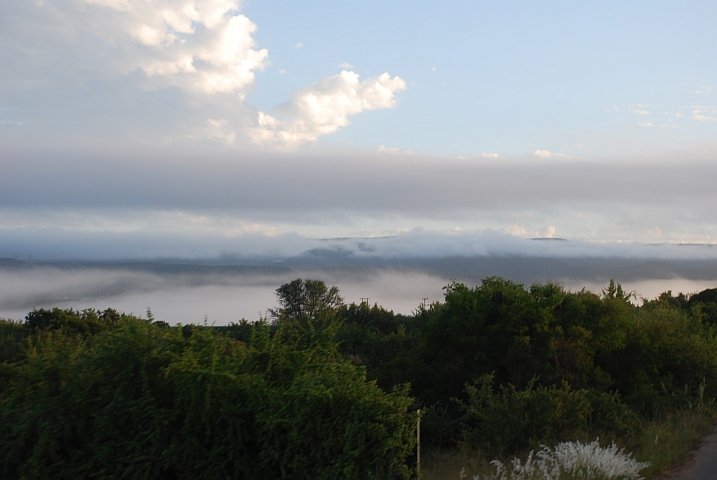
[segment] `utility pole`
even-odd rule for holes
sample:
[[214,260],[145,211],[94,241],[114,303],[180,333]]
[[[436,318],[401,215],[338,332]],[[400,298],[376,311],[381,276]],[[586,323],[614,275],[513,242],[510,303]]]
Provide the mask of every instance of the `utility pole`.
[[368,297],[361,297],[360,299],[362,304],[365,303],[366,303],[368,307],[369,303],[370,298]]
[[417,412],[418,413],[417,428],[417,471],[418,479],[420,480],[421,476],[420,471],[420,449],[421,443],[420,434],[421,412],[420,408]]
[[424,310],[426,307],[426,302],[427,304],[428,297],[422,297],[422,302]]

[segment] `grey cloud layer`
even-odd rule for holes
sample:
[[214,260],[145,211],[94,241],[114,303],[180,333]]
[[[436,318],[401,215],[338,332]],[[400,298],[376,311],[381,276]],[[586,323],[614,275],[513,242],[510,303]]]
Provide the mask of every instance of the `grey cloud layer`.
[[131,154],[95,153],[51,153],[40,151],[11,151],[7,149],[0,153],[3,171],[0,181],[0,208],[52,208],[177,209],[240,212],[290,212],[331,211],[409,213],[452,215],[484,209],[488,211],[518,208],[553,209],[595,209],[606,215],[619,216],[640,208],[663,208],[666,217],[676,209],[685,209],[692,220],[713,218],[717,209],[717,192],[712,186],[717,175],[717,164],[705,160],[605,161],[570,160],[556,161],[525,159],[457,160],[368,154],[306,155],[281,156],[250,153],[183,152],[168,150]]

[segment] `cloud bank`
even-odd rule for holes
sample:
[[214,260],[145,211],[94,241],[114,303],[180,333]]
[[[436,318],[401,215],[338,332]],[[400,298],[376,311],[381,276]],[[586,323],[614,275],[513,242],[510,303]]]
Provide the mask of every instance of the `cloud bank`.
[[181,148],[128,150],[116,154],[112,149],[63,151],[8,147],[1,152],[4,174],[0,178],[0,208],[113,208],[118,209],[251,211],[295,217],[303,212],[318,211],[325,214],[331,211],[448,216],[458,219],[464,211],[525,209],[548,210],[552,208],[597,210],[616,218],[638,207],[670,219],[673,209],[687,209],[685,220],[715,220],[717,199],[712,180],[717,174],[717,165],[709,158],[664,155],[660,158],[600,160],[571,159],[495,158],[450,159],[376,152],[358,153],[270,154]]
[[[0,179],[0,255],[42,258],[203,258],[223,256],[283,258],[326,248],[339,255],[343,248],[355,257],[534,254],[552,256],[594,256],[607,255],[670,258],[712,258],[717,251],[708,245],[717,244],[717,198],[711,179],[717,177],[717,165],[705,158],[658,159],[607,161],[591,161],[567,158],[503,158],[444,159],[376,152],[350,155],[236,154],[230,151],[145,150],[119,154],[103,151],[51,152],[7,149],[1,153],[4,174]],[[391,237],[383,240],[326,243],[317,239],[340,237]],[[652,248],[651,244],[675,244],[664,248]],[[534,237],[554,240],[533,241]]]

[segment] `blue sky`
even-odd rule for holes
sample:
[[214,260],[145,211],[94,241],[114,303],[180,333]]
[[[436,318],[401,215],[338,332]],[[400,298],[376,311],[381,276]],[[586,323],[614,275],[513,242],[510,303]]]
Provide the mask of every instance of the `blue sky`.
[[[717,4],[705,1],[481,2],[153,0],[5,0],[0,6],[0,235],[0,256],[76,259],[293,255],[314,247],[314,238],[393,236],[380,255],[654,255],[645,244],[717,243],[717,195],[712,180],[717,174],[717,65],[715,61]],[[523,241],[535,237],[562,237],[574,243],[562,250]],[[713,257],[713,249],[669,250],[659,255]]]
[[302,2],[270,1],[249,3],[244,10],[260,27],[255,37],[271,51],[272,65],[257,76],[256,92],[247,97],[266,109],[301,85],[336,72],[338,65],[347,61],[362,75],[375,75],[387,71],[409,82],[395,109],[367,114],[352,119],[352,126],[322,141],[331,144],[373,147],[378,143],[435,155],[479,155],[485,153],[520,156],[538,149],[585,156],[627,155],[667,147],[684,148],[687,143],[709,141],[716,125],[694,120],[691,106],[713,105],[717,63],[711,61],[717,36],[713,28],[717,7],[713,2]]

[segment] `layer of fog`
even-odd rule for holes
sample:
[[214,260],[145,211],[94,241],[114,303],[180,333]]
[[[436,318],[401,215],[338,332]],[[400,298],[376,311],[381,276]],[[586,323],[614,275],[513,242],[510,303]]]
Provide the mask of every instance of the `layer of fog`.
[[210,323],[225,324],[245,318],[253,321],[267,315],[267,309],[276,306],[275,290],[280,285],[296,278],[320,278],[329,284],[339,286],[346,303],[360,303],[362,298],[402,313],[410,313],[427,297],[432,301],[442,298],[442,287],[448,282],[440,277],[419,272],[371,269],[331,270],[318,271],[292,270],[270,272],[202,273],[193,270],[185,273],[164,273],[120,268],[83,268],[75,269],[44,267],[25,270],[0,270],[0,284],[7,285],[0,293],[0,317],[22,319],[32,308],[112,308],[145,316],[149,307],[155,317],[174,323],[202,323],[206,317]]
[[653,298],[666,290],[689,293],[717,286],[717,274],[713,264],[702,270],[693,265],[678,265],[647,263],[622,265],[616,260],[605,260],[606,268],[602,271],[596,264],[564,264],[548,259],[530,260],[518,259],[484,263],[465,264],[465,258],[423,265],[420,269],[396,266],[385,268],[370,267],[300,268],[272,267],[224,267],[146,264],[141,265],[35,265],[6,261],[0,272],[0,318],[22,319],[32,308],[113,308],[145,317],[148,307],[156,318],[173,323],[201,323],[205,321],[219,325],[235,322],[242,318],[256,320],[267,314],[267,309],[276,306],[275,289],[280,285],[295,278],[317,278],[339,287],[347,303],[359,303],[364,298],[399,313],[411,314],[426,297],[430,302],[443,300],[443,289],[453,278],[473,286],[486,276],[499,275],[527,284],[550,281],[557,282],[574,291],[584,288],[598,293],[606,286],[609,269],[625,289],[636,293],[637,298]]

